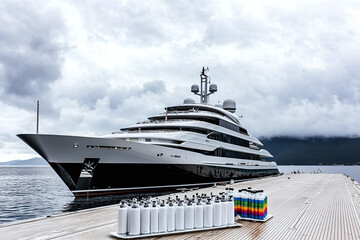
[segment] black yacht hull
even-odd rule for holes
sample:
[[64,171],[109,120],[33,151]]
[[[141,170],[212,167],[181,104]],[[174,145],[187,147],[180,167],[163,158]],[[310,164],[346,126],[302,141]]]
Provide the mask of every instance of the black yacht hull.
[[155,164],[98,164],[90,174],[83,174],[83,165],[72,163],[49,163],[73,193],[76,197],[85,196],[111,194],[121,193],[176,189],[184,187],[191,187],[212,185],[215,182],[224,182],[232,180],[238,180],[279,174],[278,169],[250,169],[201,165]]

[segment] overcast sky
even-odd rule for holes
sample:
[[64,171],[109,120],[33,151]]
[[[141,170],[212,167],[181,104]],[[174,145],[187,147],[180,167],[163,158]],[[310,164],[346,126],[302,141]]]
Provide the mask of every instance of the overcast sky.
[[150,115],[163,112],[165,106],[181,103],[184,98],[192,97],[199,102],[199,98],[191,95],[190,86],[195,83],[199,84],[199,76],[202,66],[209,66],[211,81],[218,85],[218,93],[210,98],[213,104],[231,97],[237,104],[237,115],[243,115],[243,125],[256,137],[291,136],[360,136],[360,1],[355,1],[208,1],[28,1],[0,0],[0,161],[29,158],[37,155],[15,135],[21,133],[34,133],[36,128],[36,100],[40,100],[40,133],[87,135],[102,135],[145,119]]

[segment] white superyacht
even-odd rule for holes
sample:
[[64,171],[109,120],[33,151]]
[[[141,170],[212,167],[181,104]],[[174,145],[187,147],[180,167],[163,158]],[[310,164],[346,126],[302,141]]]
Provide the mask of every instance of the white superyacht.
[[122,129],[118,132],[103,136],[81,136],[34,134],[19,134],[18,136],[46,160],[72,192],[76,196],[83,196],[123,192],[146,191],[152,191],[156,189],[172,189],[187,186],[209,185],[215,182],[220,182],[279,174],[276,162],[264,160],[273,156],[266,150],[261,148],[262,144],[257,138],[253,136],[240,124],[241,118],[235,114],[236,108],[235,102],[229,99],[224,101],[222,105],[213,106],[208,103],[209,96],[217,91],[217,86],[213,84],[208,85],[210,79],[206,73],[208,69],[203,68],[200,75],[201,86],[195,85],[191,86],[191,92],[200,96],[200,104],[189,98],[185,99],[183,104],[166,107],[165,112],[152,116],[147,120]]

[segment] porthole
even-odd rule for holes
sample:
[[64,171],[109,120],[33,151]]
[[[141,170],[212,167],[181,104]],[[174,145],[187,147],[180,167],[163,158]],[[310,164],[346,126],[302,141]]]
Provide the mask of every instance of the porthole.
[[76,142],[73,146],[73,148],[78,148],[80,145],[77,143]]

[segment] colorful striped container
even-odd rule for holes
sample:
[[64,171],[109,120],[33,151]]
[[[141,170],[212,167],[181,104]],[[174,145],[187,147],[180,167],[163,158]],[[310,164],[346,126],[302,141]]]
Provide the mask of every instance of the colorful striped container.
[[249,193],[247,191],[243,191],[243,195],[241,201],[241,209],[242,209],[241,213],[241,217],[248,218],[249,216]]
[[235,193],[234,196],[234,213],[235,211],[234,216],[234,217],[238,216],[239,202],[239,193]]
[[259,203],[260,199],[259,196],[259,192],[257,191],[255,195],[255,210],[254,217],[255,219],[259,219],[259,210],[260,206]]
[[258,205],[258,211],[259,211],[258,215],[258,219],[263,220],[266,218],[267,214],[267,197],[262,191],[258,193],[259,202]]
[[248,217],[251,218],[255,218],[255,194],[253,192],[249,192],[249,196],[248,201],[249,202],[248,207]]
[[266,219],[267,213],[267,197],[262,190],[256,190],[256,191],[248,189],[243,189],[236,192],[232,193],[234,204],[234,217],[250,218],[262,220]]

